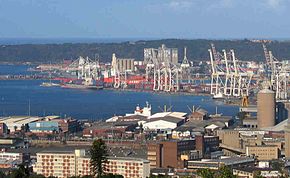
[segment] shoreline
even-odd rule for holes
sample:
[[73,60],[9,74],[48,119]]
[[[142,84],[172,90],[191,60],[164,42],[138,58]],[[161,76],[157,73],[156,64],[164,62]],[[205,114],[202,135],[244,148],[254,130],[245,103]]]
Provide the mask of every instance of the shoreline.
[[180,91],[176,92],[170,92],[160,91],[146,90],[130,89],[123,89],[107,88],[103,88],[103,90],[117,91],[122,92],[131,92],[150,93],[158,94],[171,95],[179,95],[188,96],[186,95],[195,96],[206,96],[210,97],[212,95],[205,93],[193,93]]

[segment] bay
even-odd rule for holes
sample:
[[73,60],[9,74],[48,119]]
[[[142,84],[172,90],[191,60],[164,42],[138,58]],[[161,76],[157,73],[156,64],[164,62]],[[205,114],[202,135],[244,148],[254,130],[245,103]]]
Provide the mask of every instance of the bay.
[[[190,112],[188,108],[193,106],[205,109],[211,113],[215,113],[216,106],[218,106],[218,110],[225,115],[229,115],[234,116],[238,111],[238,107],[225,105],[221,102],[213,100],[208,96],[181,95],[177,94],[168,94],[148,92],[133,92],[109,90],[99,90],[69,89],[57,87],[41,87],[40,84],[44,81],[38,80],[2,80],[0,83],[0,116],[21,115],[28,115],[30,106],[30,114],[36,116],[53,115],[70,116],[77,119],[92,119],[96,120],[109,118],[115,115],[124,115],[127,113],[132,113],[138,104],[143,107],[147,101],[151,104],[153,113],[160,112],[164,105],[168,107],[172,106],[172,111]],[[11,69],[12,73],[24,72],[30,67],[23,65],[19,66],[7,65],[0,65],[0,70],[3,74],[4,68],[7,75]]]

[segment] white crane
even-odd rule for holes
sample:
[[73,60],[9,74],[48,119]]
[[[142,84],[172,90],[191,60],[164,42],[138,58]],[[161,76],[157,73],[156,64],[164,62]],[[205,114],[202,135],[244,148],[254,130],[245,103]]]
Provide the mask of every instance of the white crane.
[[165,92],[178,91],[179,89],[179,78],[181,71],[180,66],[171,61],[171,52],[164,46],[166,45],[162,45],[162,47],[158,49],[150,48],[144,49],[144,61],[146,61],[146,77],[147,81],[152,82],[153,82],[153,90],[156,91],[167,91]]
[[208,50],[209,52],[212,72],[211,77],[211,93],[214,98],[221,98],[224,96],[232,96],[236,97],[247,96],[249,95],[249,90],[252,74],[248,72],[242,68],[238,59],[236,58],[234,50],[232,50],[228,53],[224,50],[222,50],[222,54],[218,53],[215,48],[214,44],[211,44],[211,49]]
[[279,100],[287,100],[288,98],[288,87],[289,75],[290,69],[288,61],[280,61],[276,58],[274,56],[272,53],[272,51],[268,51],[265,44],[262,44],[266,61],[266,72],[269,82],[270,80],[270,85],[272,89],[276,92],[276,99]]

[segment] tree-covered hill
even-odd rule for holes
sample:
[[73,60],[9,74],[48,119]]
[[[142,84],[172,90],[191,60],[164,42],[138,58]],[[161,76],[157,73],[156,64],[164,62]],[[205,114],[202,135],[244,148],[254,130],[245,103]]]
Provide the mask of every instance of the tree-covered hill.
[[[137,42],[109,43],[76,43],[54,44],[34,44],[12,45],[0,45],[0,61],[13,62],[21,62],[25,61],[36,62],[56,62],[65,59],[75,59],[79,56],[88,56],[93,59],[94,59],[95,54],[99,54],[100,58],[102,62],[107,62],[111,61],[112,53],[116,53],[117,57],[122,58],[134,58],[138,60],[143,60],[143,49],[151,47],[156,48],[164,44],[168,47],[179,48],[179,60],[183,60],[183,49],[186,45],[188,59],[193,60],[206,60],[209,58],[208,52],[209,44],[213,42],[218,50],[227,49],[235,49],[236,55],[240,60],[264,60],[263,49],[261,43],[253,42],[249,40],[193,40],[171,39],[167,39],[165,40],[137,41]],[[274,56],[279,59],[290,59],[290,41],[284,42],[274,41],[267,44],[268,49],[273,51]]]

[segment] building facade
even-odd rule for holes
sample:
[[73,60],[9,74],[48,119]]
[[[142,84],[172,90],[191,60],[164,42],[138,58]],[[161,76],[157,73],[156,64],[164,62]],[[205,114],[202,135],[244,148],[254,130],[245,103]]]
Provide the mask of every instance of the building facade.
[[150,167],[153,168],[166,168],[170,167],[179,168],[184,168],[184,161],[189,159],[191,151],[195,150],[195,140],[172,140],[170,141],[164,141],[157,143],[152,143],[148,144],[148,150],[147,157],[150,162]]
[[277,146],[275,145],[259,145],[257,146],[247,146],[246,149],[246,155],[249,156],[254,156],[259,160],[271,160],[278,159],[279,157],[279,150]]
[[[90,157],[86,156],[85,150],[76,150],[73,152],[45,152],[37,153],[37,161],[34,167],[34,173],[41,174],[47,177],[52,176],[63,178],[74,176],[82,176],[91,175]],[[105,172],[108,173],[117,174],[121,175],[125,178],[144,178],[149,177],[150,173],[150,165],[148,160],[138,158],[116,157],[109,157],[107,162],[105,165]]]
[[33,122],[28,124],[29,128],[30,131],[34,133],[50,133],[59,132],[59,129],[58,122],[54,121],[40,121],[38,122]]

